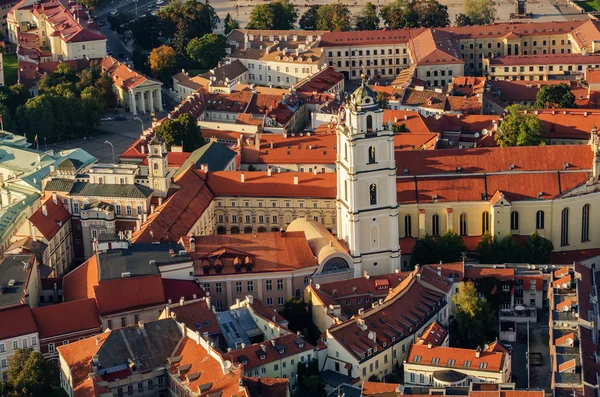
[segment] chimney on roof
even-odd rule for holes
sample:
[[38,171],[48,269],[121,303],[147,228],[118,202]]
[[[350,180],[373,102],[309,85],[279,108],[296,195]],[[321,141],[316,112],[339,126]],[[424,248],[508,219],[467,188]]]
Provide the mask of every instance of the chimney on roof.
[[366,280],[369,280],[370,277],[368,272],[366,271],[364,271],[363,275]]
[[295,175],[294,178],[294,185],[298,185],[299,181],[299,179],[297,175]]
[[243,171],[240,175],[240,179],[243,184],[245,181],[245,175]]
[[428,349],[432,349],[433,346],[431,342],[429,343],[428,343],[427,347],[428,345]]
[[145,328],[145,324],[143,320],[139,320],[138,325],[138,327],[141,329],[139,330],[144,330]]
[[272,170],[271,166],[268,166],[267,169],[267,174],[270,178],[272,175]]
[[195,238],[196,237],[192,236],[189,241],[190,248],[190,252],[195,252]]
[[316,166],[313,168],[313,175],[317,176],[316,175],[318,174],[318,170]]
[[52,201],[54,205],[57,205],[57,195],[56,193],[52,193]]
[[475,354],[476,358],[480,358],[481,354],[481,347],[477,347]]
[[407,120],[408,119],[408,115],[406,113],[404,116],[404,120]]
[[43,204],[42,207],[42,213],[44,216],[48,216],[47,208],[46,204]]
[[155,209],[155,205],[153,203],[150,207],[150,211],[151,215],[153,213]]
[[[99,345],[101,342],[101,338],[98,336],[96,336],[95,341],[96,341],[96,345]],[[97,357],[96,360],[97,362]]]
[[180,306],[183,306],[185,302],[185,298],[182,296],[180,299]]

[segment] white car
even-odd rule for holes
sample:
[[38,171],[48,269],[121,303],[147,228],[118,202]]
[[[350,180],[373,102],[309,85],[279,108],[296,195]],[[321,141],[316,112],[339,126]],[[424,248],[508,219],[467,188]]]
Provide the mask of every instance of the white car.
[[118,14],[118,10],[114,9],[116,10],[111,11],[110,14],[112,16],[116,16]]
[[164,4],[164,0],[157,0],[156,3],[157,5],[161,5]]
[[110,117],[105,117],[101,118],[101,121],[110,121],[113,119]]

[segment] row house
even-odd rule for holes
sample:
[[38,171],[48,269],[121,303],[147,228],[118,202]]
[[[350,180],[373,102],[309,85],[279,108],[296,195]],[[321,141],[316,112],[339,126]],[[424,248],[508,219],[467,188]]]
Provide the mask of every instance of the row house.
[[35,321],[30,307],[26,304],[18,304],[0,308],[0,320],[3,326],[0,332],[0,372],[3,381],[7,381],[7,374],[10,358],[20,349],[26,349],[31,348],[33,351],[40,352],[40,346],[38,328]]
[[547,80],[568,78],[568,76],[573,76],[581,78],[585,75],[586,70],[600,67],[600,55],[594,53],[592,54],[571,54],[555,55],[547,57],[536,55],[528,55],[497,57],[483,58],[485,75],[492,79],[503,80]]

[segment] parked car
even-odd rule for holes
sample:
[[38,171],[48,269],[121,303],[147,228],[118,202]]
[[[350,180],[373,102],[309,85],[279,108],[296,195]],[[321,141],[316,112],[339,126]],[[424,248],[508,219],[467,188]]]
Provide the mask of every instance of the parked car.
[[156,3],[157,5],[161,5],[164,4],[164,0],[157,0]]
[[117,116],[113,119],[116,121],[124,121],[128,119],[125,116],[121,115]]
[[99,23],[98,21],[98,26],[104,26],[106,23],[106,21],[100,21]]
[[527,343],[527,334],[525,333],[519,333],[517,337],[518,342],[521,343]]
[[111,11],[110,14],[111,16],[115,16],[118,15],[119,11],[118,13],[118,10],[114,9],[116,10]]
[[101,118],[101,121],[110,121],[113,119],[110,117],[105,117]]

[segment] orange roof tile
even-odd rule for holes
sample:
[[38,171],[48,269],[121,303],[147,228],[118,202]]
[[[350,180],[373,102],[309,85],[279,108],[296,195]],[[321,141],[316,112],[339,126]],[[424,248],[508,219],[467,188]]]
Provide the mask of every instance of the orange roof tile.
[[557,346],[573,346],[573,344],[576,339],[574,332],[570,332],[558,338],[553,343]]
[[362,396],[369,396],[384,393],[391,393],[395,392],[399,388],[400,384],[375,382],[364,381],[362,387]]
[[[233,351],[225,355],[225,357],[231,357],[231,361],[242,364],[245,371],[249,371],[253,368],[262,366],[268,363],[284,359],[288,357],[306,352],[310,352],[314,349],[313,345],[305,341],[302,337],[293,333],[260,343],[256,343],[241,349]],[[279,351],[279,347],[283,347],[283,352]],[[264,353],[262,358],[258,355]]]
[[[310,248],[303,232],[288,232],[284,234],[277,232],[268,232],[257,234],[217,235],[195,236],[195,252],[190,253],[195,263],[195,274],[202,277],[217,274],[216,267],[222,265],[221,274],[228,274],[242,273],[242,270],[236,271],[233,261],[237,258],[250,258],[251,266],[242,265],[246,272],[248,268],[253,272],[286,271],[316,266],[316,260]],[[189,252],[189,237],[182,237],[182,242]],[[205,266],[208,272],[205,274]]]
[[553,272],[554,277],[560,278],[565,276],[569,274],[570,272],[570,268],[569,266],[565,266],[558,269]]
[[[408,353],[406,363],[419,364],[449,368],[455,368],[459,370],[462,368],[467,368],[479,371],[488,371],[497,372],[503,369],[505,353],[481,351],[480,358],[476,357],[476,351],[471,349],[466,349],[438,346],[433,346],[430,348],[426,345],[412,344]],[[455,360],[453,364],[448,360]],[[485,368],[481,367],[485,362]],[[435,358],[438,363],[434,363]]]
[[427,345],[431,344],[434,346],[440,346],[444,341],[448,333],[445,327],[436,321],[434,321],[431,325],[426,328],[423,332],[417,339],[416,344]]
[[568,284],[566,285],[570,286],[572,280],[572,276],[571,274],[567,274],[569,275],[560,278],[552,282],[552,287],[555,288],[563,288],[563,284]]
[[102,332],[101,323],[94,299],[81,300],[34,308],[32,310],[33,315],[39,331],[40,338],[47,338],[86,330]]
[[277,310],[265,304],[262,300],[257,298],[253,298],[250,305],[255,314],[270,322],[273,322],[279,324],[286,322],[287,320],[277,312]]
[[[307,172],[301,173],[290,172],[282,173],[273,172],[270,178],[266,172],[254,172],[221,171],[217,172],[208,172],[207,183],[216,196],[227,196],[242,197],[246,196],[257,197],[280,197],[299,198],[303,197],[318,198],[328,198],[332,199],[336,197],[336,173],[320,173],[316,175]],[[298,176],[299,184],[294,184],[294,176]],[[245,181],[241,183],[241,174],[245,175]],[[265,184],[268,184],[269,188],[265,190]]]
[[[190,280],[183,280],[162,278],[162,282],[166,300],[170,300],[174,303],[178,302],[183,297],[185,301],[200,299],[206,296],[206,292],[194,281]],[[164,273],[162,277],[167,277],[169,273]]]
[[484,267],[466,266],[465,269],[465,279],[474,280],[491,277],[501,280],[513,280],[515,272],[514,273],[514,268],[498,268]]
[[250,396],[265,397],[279,397],[286,396],[289,390],[289,383],[288,378],[263,378],[247,377],[245,375],[242,379],[242,384],[248,389]]
[[575,369],[576,365],[576,360],[574,359],[570,360],[558,365],[558,372],[562,372],[561,373],[566,371]]
[[390,121],[395,124],[399,125],[404,124],[408,130],[412,133],[416,133],[431,132],[423,118],[418,112],[414,111],[395,110],[385,109],[383,117],[384,123],[389,123]]
[[569,299],[567,299],[563,301],[556,304],[555,310],[560,311],[561,311],[565,308],[566,308],[570,309],[573,304],[573,301]]
[[163,84],[158,81],[149,78],[132,69],[128,66],[118,61],[110,55],[109,57],[104,58],[100,64],[102,70],[108,73],[113,81],[113,84],[126,90],[128,90],[148,81],[152,81],[157,84]]
[[[44,238],[50,241],[60,229],[62,225],[69,221],[71,216],[67,209],[64,206],[58,199],[55,205],[51,197],[43,203],[29,219],[30,221],[40,232]],[[45,206],[47,215],[43,215],[43,207]]]
[[190,338],[186,337],[181,341],[172,357],[182,357],[179,361],[173,363],[170,370],[172,375],[179,379],[188,389],[194,392],[198,392],[201,385],[208,385],[207,389],[203,389],[202,393],[217,394],[223,397],[248,397],[244,389],[240,389],[240,380],[242,373],[241,367],[233,367],[225,373],[221,363],[213,357],[213,354],[219,355],[216,351],[212,349],[210,354],[200,345]]
[[200,332],[200,334],[204,334],[206,332],[210,335],[220,334],[221,330],[214,313],[207,304],[206,300],[201,300],[199,301],[187,303],[183,305],[171,307],[170,310],[171,315],[177,322],[185,324],[185,326],[192,330]]
[[38,331],[35,321],[30,308],[27,304],[20,304],[18,305],[0,308],[0,329],[0,340],[16,337],[33,333]]

